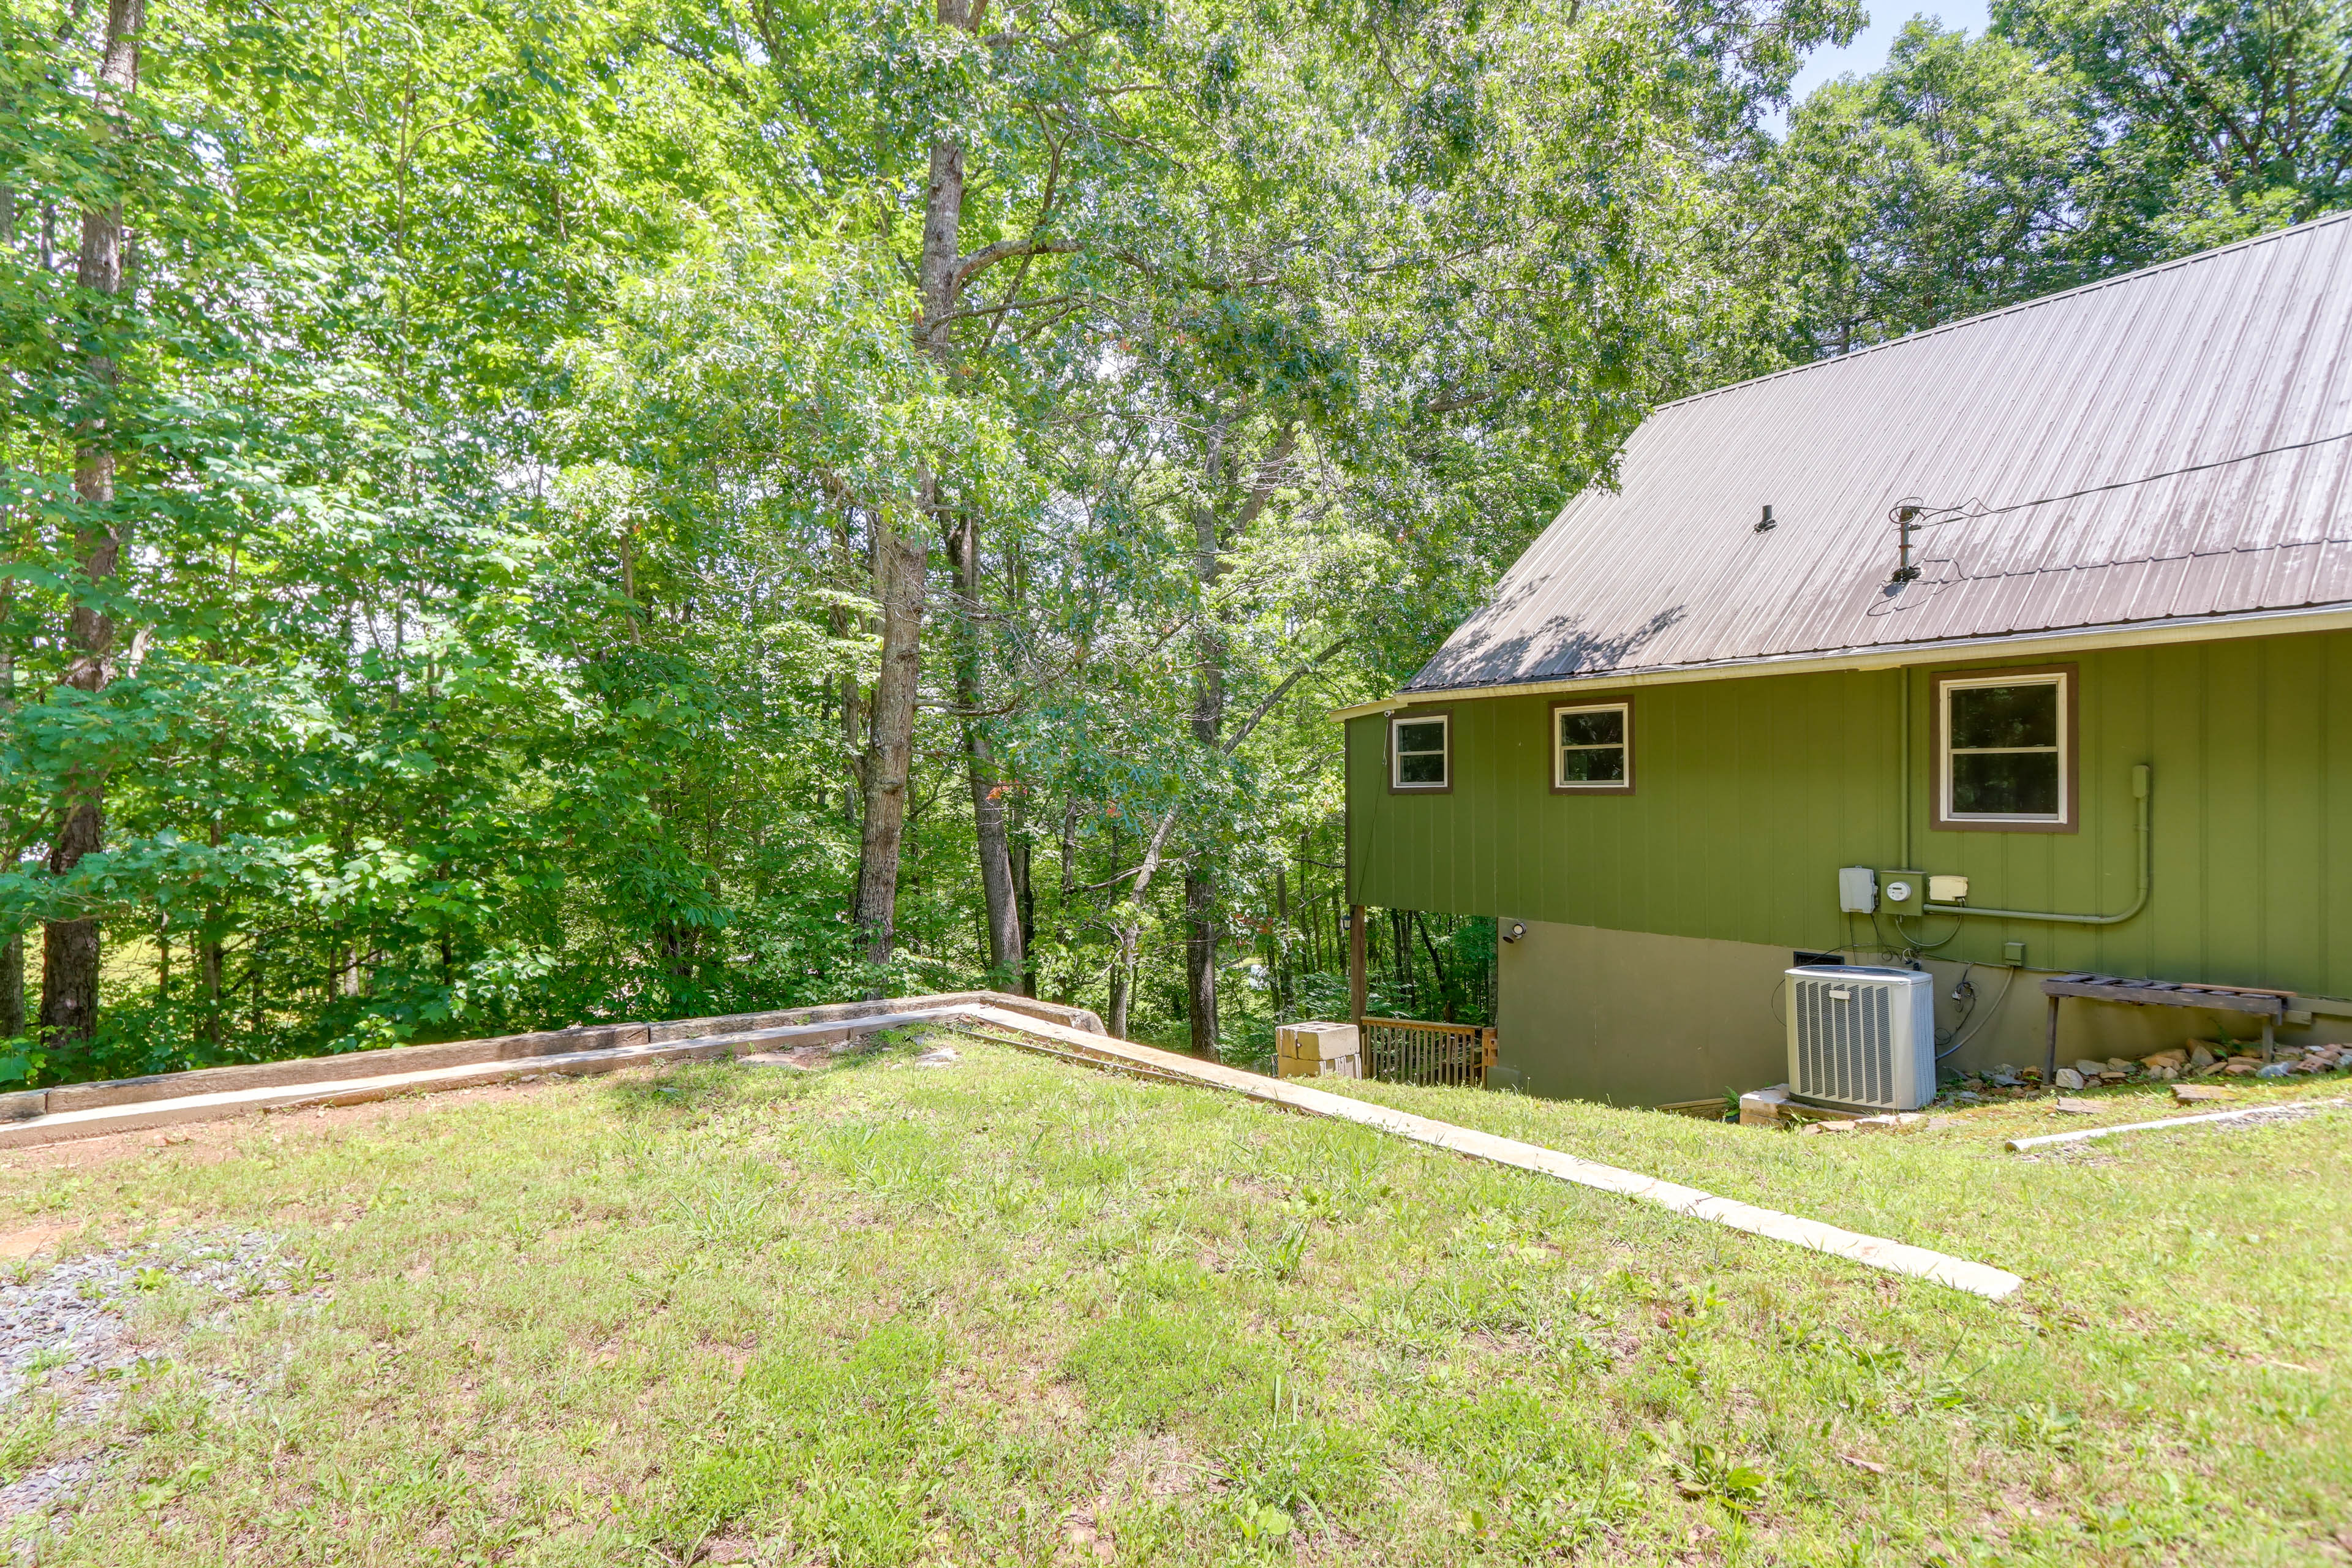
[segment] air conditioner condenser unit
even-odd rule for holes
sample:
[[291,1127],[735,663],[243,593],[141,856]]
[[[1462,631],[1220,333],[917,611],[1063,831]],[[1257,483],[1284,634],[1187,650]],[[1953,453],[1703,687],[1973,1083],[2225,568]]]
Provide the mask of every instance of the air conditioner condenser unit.
[[1936,1084],[1933,976],[1918,971],[1867,965],[1805,965],[1786,970],[1790,1085],[1795,1097],[1844,1109],[1906,1111],[1918,1109],[1934,1096]]

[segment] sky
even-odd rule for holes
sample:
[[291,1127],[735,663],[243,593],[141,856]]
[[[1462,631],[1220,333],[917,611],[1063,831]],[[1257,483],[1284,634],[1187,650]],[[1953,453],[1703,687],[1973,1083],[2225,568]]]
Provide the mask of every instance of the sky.
[[1963,28],[1973,36],[1983,31],[1989,20],[1988,0],[1874,0],[1868,10],[1870,23],[1846,48],[1824,47],[1807,58],[1795,79],[1791,100],[1800,101],[1820,86],[1847,73],[1864,75],[1882,65],[1903,26],[1916,14],[1937,18],[1946,28]]

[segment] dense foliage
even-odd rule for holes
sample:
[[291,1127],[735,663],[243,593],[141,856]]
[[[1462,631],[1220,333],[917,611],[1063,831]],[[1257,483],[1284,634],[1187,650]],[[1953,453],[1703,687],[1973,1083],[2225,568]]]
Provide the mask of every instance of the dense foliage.
[[[2347,6],[2006,0],[1981,39],[1914,24],[1883,72],[1824,88],[1768,131],[1803,50],[1858,24],[1852,0],[1433,0],[1412,4],[892,0],[873,7],[537,4],[509,11],[235,0],[0,1],[0,1086],[622,1016],[729,1011],[988,980],[1098,1006],[1131,1033],[1248,1054],[1276,1017],[1344,1006],[1337,739],[1323,712],[1402,680],[1654,403],[2342,205],[2351,150]],[[1469,1019],[1490,1008],[1491,924],[1392,910],[1370,920],[1376,1005]]]

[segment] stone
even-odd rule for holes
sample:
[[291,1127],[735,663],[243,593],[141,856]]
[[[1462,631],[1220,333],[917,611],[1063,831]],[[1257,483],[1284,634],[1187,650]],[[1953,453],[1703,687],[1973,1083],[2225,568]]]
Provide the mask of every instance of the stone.
[[2150,1068],[2149,1076],[2156,1081],[2164,1082],[2175,1081],[2179,1075],[2179,1068],[2171,1064]]
[[919,1068],[937,1068],[955,1065],[961,1060],[960,1054],[951,1047],[939,1046],[924,1052],[914,1059],[913,1065]]
[[2054,1102],[2054,1110],[2060,1113],[2072,1114],[2087,1114],[2098,1112],[2103,1108],[2099,1102],[2086,1100],[2061,1096]]
[[2277,1079],[2288,1076],[2295,1070],[2294,1065],[2286,1062],[2275,1062],[2254,1068],[2253,1076],[2262,1079]]
[[2175,1047],[2153,1053],[2141,1058],[2142,1065],[2151,1070],[2165,1068],[2179,1068],[2189,1064],[2189,1055],[2186,1048]]
[[2095,1076],[2105,1070],[2105,1063],[2087,1058],[2076,1060],[2072,1069],[2080,1077],[2086,1079]]
[[2205,1041],[2189,1041],[2190,1066],[2200,1068],[2211,1066],[2220,1058]]
[[1987,1081],[1997,1087],[2012,1089],[2021,1087],[2021,1081],[2011,1072],[2001,1070],[1990,1075]]
[[2135,1065],[2129,1059],[2119,1058],[2109,1058],[2103,1067],[2105,1071],[2116,1074],[2128,1074]]
[[1788,1102],[1792,1087],[1786,1083],[1740,1095],[1738,1105],[1738,1124],[1744,1126],[1779,1126],[1781,1121],[1781,1108]]
[[2205,1085],[2176,1084],[2171,1091],[2176,1103],[2189,1105],[2225,1100],[2231,1098],[2229,1091],[2218,1087]]
[[2259,1068],[2261,1064],[2254,1062],[2233,1062],[2222,1066],[2221,1070],[2225,1076],[2235,1077],[2245,1077],[2253,1075]]
[[2079,1089],[2084,1087],[2084,1079],[2075,1068],[2062,1068],[2056,1070],[2054,1082],[2061,1089]]

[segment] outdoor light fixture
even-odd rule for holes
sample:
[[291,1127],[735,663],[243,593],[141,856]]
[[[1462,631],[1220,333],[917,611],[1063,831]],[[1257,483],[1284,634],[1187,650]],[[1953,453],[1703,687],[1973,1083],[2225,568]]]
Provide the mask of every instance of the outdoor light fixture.
[[1503,931],[1502,940],[1507,942],[1516,942],[1523,938],[1527,932],[1527,928],[1523,921],[1512,921]]
[[1771,504],[1767,503],[1762,506],[1760,520],[1753,526],[1753,531],[1759,534],[1772,530],[1777,526]]

